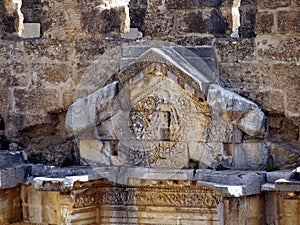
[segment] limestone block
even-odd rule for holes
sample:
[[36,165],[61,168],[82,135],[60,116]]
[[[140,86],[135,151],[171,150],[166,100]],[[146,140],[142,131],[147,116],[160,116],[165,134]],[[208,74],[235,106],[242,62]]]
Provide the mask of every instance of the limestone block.
[[208,134],[207,140],[211,142],[235,143],[241,143],[242,141],[242,132],[241,130],[236,128],[228,120],[224,120],[229,117],[228,114],[226,114],[222,115],[226,117],[224,119],[218,116],[213,114],[212,117],[211,123],[209,125],[207,129],[207,136]]
[[21,36],[23,38],[39,38],[40,36],[40,23],[24,23],[24,29]]
[[3,168],[12,166],[18,164],[23,164],[27,160],[27,156],[25,152],[19,151],[9,151],[4,150],[0,151],[0,168]]
[[0,170],[0,189],[8,188],[12,188],[17,186],[19,184],[24,183],[26,178],[29,176],[30,170],[30,165],[17,165],[13,167],[9,167],[1,169]]
[[3,224],[11,224],[21,222],[22,218],[22,212],[20,194],[20,188],[18,187],[19,188],[0,189],[0,223]]
[[294,34],[296,35],[300,33],[300,26],[296,19],[298,19],[300,15],[299,11],[278,11],[278,32],[281,34],[287,35],[288,34]]
[[257,52],[258,58],[256,59],[269,60],[274,60],[290,62],[291,61],[299,61],[300,57],[299,51],[300,41],[299,39],[295,38],[291,35],[290,38],[287,34],[286,38],[282,39],[273,39],[272,42],[265,37],[264,36],[258,37],[255,40],[257,44]]
[[31,89],[17,88],[19,89],[14,89],[15,105],[16,109],[22,111],[26,111],[30,115],[29,111],[30,112],[36,115],[39,114],[41,115],[46,112],[49,112],[58,110],[58,105],[57,90],[48,88],[42,89],[35,89],[29,90]]
[[265,12],[259,12],[258,14],[257,12],[256,19],[255,30],[256,34],[270,34],[274,33],[274,30],[272,29],[274,25],[274,15],[273,13]]
[[79,149],[80,147],[80,155],[81,159],[89,165],[94,166],[109,166],[111,165],[110,161],[110,157],[111,155],[110,150],[105,148],[103,143],[99,140],[80,140]]
[[207,143],[195,142],[191,142],[189,143],[188,144],[189,152],[189,156],[191,160],[200,162],[199,163],[201,168],[205,168],[209,167],[211,168],[215,168],[220,164],[224,166],[225,167],[231,166],[232,161],[232,157],[226,152],[224,148],[223,143]]
[[264,9],[268,8],[273,9],[280,7],[285,7],[289,6],[290,2],[290,0],[260,0],[262,1],[258,1],[258,3],[257,3],[259,8]]
[[228,28],[228,24],[226,23],[224,18],[221,13],[218,9],[213,8],[212,10],[208,11],[190,11],[186,10],[178,12],[176,17],[175,22],[177,26],[175,26],[178,32],[182,32],[191,33],[193,32],[200,33],[224,34]]
[[270,148],[270,155],[272,159],[273,166],[277,167],[281,169],[290,169],[294,168],[299,165],[300,161],[300,154],[296,147],[297,146],[292,146],[281,144],[275,143],[271,143]]
[[264,203],[263,199],[260,195],[256,195],[248,196],[240,198],[232,199],[234,198],[228,198],[224,200],[224,224],[245,224],[258,225],[265,224],[264,217]]
[[254,39],[242,39],[238,41],[236,40],[228,39],[230,40],[217,39],[215,43],[214,42],[214,46],[216,49],[217,54],[221,57],[221,62],[224,63],[229,62],[231,63],[245,61],[254,61],[256,58],[255,50],[256,48]]
[[224,89],[219,86],[212,84],[209,88],[207,96],[207,102],[212,108],[213,112],[218,113],[219,115],[223,113],[222,119],[227,120],[229,124],[237,125],[241,130],[252,136],[260,136],[265,134],[267,130],[266,125],[265,117],[263,113],[254,102],[251,101],[232,92],[228,91]]
[[275,181],[279,179],[289,179],[291,174],[292,173],[288,170],[277,170],[279,171],[267,172],[266,175],[266,182],[268,183],[275,184]]
[[236,169],[265,170],[268,165],[269,159],[269,146],[267,143],[261,142],[243,142],[245,143],[235,144],[233,146],[233,154],[234,168]]
[[81,4],[83,9],[82,12],[82,25],[84,29],[90,33],[94,34],[109,33],[113,31],[123,33],[129,32],[130,26],[130,19],[129,14],[128,1],[123,0],[121,1],[104,1],[99,4],[92,4],[88,2],[82,2]]
[[249,112],[244,115],[240,120],[238,124],[238,127],[242,130],[248,134],[252,136],[256,136],[261,135],[266,132],[265,123],[265,116],[263,112],[260,109],[256,108],[256,109]]
[[86,132],[87,139],[90,135],[90,138],[96,135],[95,129],[97,125],[108,118],[112,113],[113,109],[110,107],[113,105],[113,101],[116,96],[117,92],[117,88],[118,82],[113,82],[113,83],[97,91],[83,99],[77,100],[74,104],[70,106],[66,118],[66,128],[73,130],[75,135],[84,135],[84,132]]
[[62,210],[61,209],[61,202],[60,193],[53,191],[43,192],[35,190],[32,186],[22,186],[21,192],[21,196],[23,205],[23,216],[24,220],[30,223],[55,224],[60,224]]
[[249,100],[238,95],[234,93],[224,89],[217,85],[213,84],[210,84],[207,96],[207,101],[210,106],[215,110],[219,112],[245,113],[257,108],[257,105]]
[[200,0],[202,1],[196,0],[166,0],[165,4],[168,9],[190,9],[197,8],[205,6],[212,7],[221,6],[221,2],[217,0]]

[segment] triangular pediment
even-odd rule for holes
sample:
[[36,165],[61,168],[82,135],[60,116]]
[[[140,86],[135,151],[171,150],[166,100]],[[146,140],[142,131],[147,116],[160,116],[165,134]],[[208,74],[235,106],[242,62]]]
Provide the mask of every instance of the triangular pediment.
[[[247,163],[249,157],[247,153],[253,146],[259,148],[260,154],[264,154],[265,150],[263,143],[243,143],[243,136],[263,137],[267,132],[264,114],[255,103],[219,86],[216,81],[214,67],[210,65],[199,54],[209,58],[207,54],[200,51],[196,54],[188,48],[175,46],[176,47],[143,47],[123,50],[120,70],[111,84],[101,88],[93,94],[76,102],[69,110],[67,117],[67,125],[72,128],[80,140],[80,150],[81,158],[90,165],[130,167],[132,166],[180,169],[189,167],[191,162],[200,162],[203,167],[215,167],[220,164],[233,168],[244,168],[239,158],[244,158]],[[266,160],[253,165],[265,166]],[[252,168],[252,163],[250,159],[248,167]]]
[[[128,53],[122,58],[121,65],[121,70],[119,74],[119,78],[122,84],[125,84],[136,78],[133,78],[151,64],[155,63],[164,66],[169,73],[174,73],[171,75],[176,76],[178,83],[183,82],[192,87],[199,90],[195,92],[202,92],[201,96],[202,95],[206,95],[207,88],[209,84],[213,83],[217,83],[215,76],[215,68],[211,67],[200,57],[190,50],[184,47],[152,47],[147,49],[145,48],[134,48],[130,50],[131,57],[128,57]],[[169,75],[166,73],[167,77]],[[183,86],[185,84],[180,84]]]

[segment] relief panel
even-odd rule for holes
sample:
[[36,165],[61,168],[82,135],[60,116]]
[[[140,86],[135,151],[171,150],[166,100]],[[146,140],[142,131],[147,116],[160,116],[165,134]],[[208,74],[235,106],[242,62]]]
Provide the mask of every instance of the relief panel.
[[202,102],[193,95],[186,91],[172,80],[168,78],[158,71],[151,71],[135,82],[121,91],[115,104],[115,115],[112,119],[112,123],[119,141],[118,151],[119,161],[123,162],[123,165],[132,165],[136,166],[140,165],[154,167],[181,168],[186,167],[189,159],[187,144],[191,141],[195,142],[200,141],[204,141],[208,138],[206,132],[210,119],[209,115],[210,111],[208,105]]

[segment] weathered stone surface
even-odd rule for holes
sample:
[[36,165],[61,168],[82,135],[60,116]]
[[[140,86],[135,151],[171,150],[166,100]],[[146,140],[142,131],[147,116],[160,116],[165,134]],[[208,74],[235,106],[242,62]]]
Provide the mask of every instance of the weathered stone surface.
[[259,136],[265,134],[267,130],[265,122],[265,117],[263,113],[256,104],[238,95],[228,91],[216,85],[210,85],[209,87],[207,100],[208,104],[213,108],[213,112],[223,113],[223,119],[234,122],[232,123],[237,126],[242,130],[252,136],[258,135]]
[[255,58],[255,43],[253,39],[245,39],[238,42],[239,41],[233,40],[226,40],[220,39],[215,42],[214,45],[217,55],[219,56],[222,63],[229,62],[236,62],[254,60]]
[[259,8],[264,9],[268,8],[272,9],[280,7],[285,7],[289,6],[291,0],[260,0],[262,1],[257,1],[257,4]]
[[275,39],[270,42],[267,37],[261,36],[263,37],[256,38],[257,48],[257,55],[260,59],[267,60],[276,60],[289,62],[292,61],[299,61],[300,57],[300,53],[299,48],[300,39],[296,37],[286,38],[286,40]]
[[58,106],[57,91],[54,89],[35,89],[31,90],[23,89],[15,89],[14,93],[15,99],[15,106],[18,111],[25,110],[32,113],[38,114],[42,114],[45,112],[53,112],[57,111],[59,107]]
[[239,124],[238,122],[238,126],[239,128],[252,136],[259,135],[257,136],[262,135],[267,132],[267,128],[266,119],[264,113],[258,108],[254,110],[247,113],[241,118]]
[[8,90],[3,89],[5,90],[0,90],[0,103],[1,101],[0,109],[0,113],[1,115],[5,115],[9,110],[11,103],[11,95],[8,91]]
[[190,159],[196,162],[198,161],[200,165],[201,168],[215,168],[219,165],[221,164],[222,166],[227,167],[227,168],[232,167],[232,156],[229,151],[227,153],[223,143],[207,143],[197,142],[195,143],[189,143],[188,145],[189,151],[189,155]]
[[[287,192],[286,194],[282,193],[274,192],[269,192],[271,193],[266,193],[266,203],[268,206],[266,209],[266,223],[270,224],[275,223],[278,221],[283,224],[292,224],[296,223],[296,224],[300,222],[299,217],[293,215],[298,215],[296,211],[294,211],[296,207],[297,204],[299,204],[299,200],[297,196],[293,196],[293,192]],[[276,212],[280,211],[281,212],[280,217]]]
[[[98,91],[84,99],[79,100],[73,104],[66,117],[66,126],[73,131],[75,135],[81,135],[80,133],[87,129],[95,129],[96,125],[106,120],[112,116],[113,108],[111,108],[114,99],[115,99],[117,92],[117,84],[119,83],[115,82]],[[86,136],[93,135],[93,131],[90,132]]]
[[252,1],[246,1],[248,0],[244,1],[241,1],[241,6],[239,7],[240,19],[240,26],[238,30],[238,33],[241,38],[252,38],[256,36],[255,31],[254,33],[255,28],[256,16],[257,9],[256,8],[256,1],[250,0]]
[[134,40],[142,38],[142,33],[136,28],[130,28],[130,31],[129,32],[122,35],[122,38],[129,40]]
[[24,49],[28,56],[29,55],[30,59],[35,61],[39,61],[44,59],[45,61],[50,60],[52,60],[56,62],[59,61],[59,62],[68,61],[71,55],[72,49],[70,43],[66,40],[61,40],[58,38],[54,37],[52,38],[46,38],[39,40],[41,41],[24,42]]
[[274,14],[269,12],[258,12],[256,16],[255,32],[257,35],[262,34],[270,34],[274,33]]
[[226,33],[228,28],[228,24],[223,17],[220,11],[219,11],[215,9],[210,12],[196,11],[180,11],[176,16],[176,30],[179,32],[183,32],[190,33],[188,32],[205,33],[220,34],[224,34]]
[[20,189],[19,187],[17,188],[5,189],[1,189],[0,192],[0,222],[3,224],[8,224],[17,223],[22,221],[21,215],[22,215],[21,201],[20,196]]
[[105,147],[103,143],[99,140],[80,140],[80,146],[79,144],[80,152],[80,156],[84,162],[82,163],[92,166],[111,166],[113,165],[110,160],[111,152],[109,148]]
[[[62,223],[61,213],[62,209],[62,203],[61,196],[59,192],[40,192],[36,190],[31,186],[21,186],[21,196],[23,207],[23,219],[30,223],[39,223],[58,224]],[[42,210],[46,208],[48,210]]]
[[24,164],[27,159],[27,157],[25,153],[23,152],[18,152],[6,151],[4,150],[0,152],[0,167],[3,168],[12,166],[16,164]]
[[280,90],[276,89],[272,90],[256,91],[253,91],[249,88],[251,91],[239,93],[241,94],[249,99],[250,99],[258,104],[264,111],[264,112],[268,112],[276,114],[284,113],[285,109],[285,93]]
[[287,96],[287,101],[286,110],[292,113],[298,114],[299,116],[300,108],[300,101],[298,97],[298,93],[300,92],[300,78],[298,75],[300,71],[300,66],[296,63],[287,63],[283,64],[279,63],[274,65],[274,74],[271,78],[271,81],[274,86],[274,87],[279,88],[285,91]]
[[285,144],[278,144],[272,143],[270,146],[270,155],[272,159],[272,162],[275,167],[279,167],[281,169],[290,169],[294,168],[298,166],[300,162],[300,158],[299,157],[300,153],[296,146],[289,145]]
[[89,33],[93,34],[97,34],[115,32],[119,32],[124,33],[128,32],[130,27],[129,16],[129,9],[127,5],[127,1],[121,1],[103,2],[101,1],[95,2],[81,1],[81,6],[83,7],[82,12],[82,16],[81,14],[83,28]]
[[174,32],[174,11],[172,10],[167,10],[161,11],[157,9],[150,9],[148,8],[145,15],[144,24],[142,31],[144,32],[145,36],[150,35],[156,37],[154,36],[159,36],[162,34],[166,35],[170,34]]
[[260,141],[256,142],[252,142],[246,142],[239,144],[234,144],[233,150],[233,154],[234,168],[237,169],[246,169],[259,170],[263,170],[267,168],[269,160],[269,147],[267,143],[261,142]]
[[192,1],[184,0],[167,0],[165,3],[167,8],[170,9],[177,9],[175,8],[181,9],[198,8],[204,6],[212,7],[213,6],[221,6],[221,1],[215,0],[210,1],[208,0],[190,0]]
[[269,125],[270,131],[269,129],[270,135],[270,139],[274,141],[285,142],[289,141],[292,143],[296,141],[298,137],[299,129],[298,125],[294,123],[291,119],[288,119],[281,115],[271,115],[269,118]]
[[263,224],[264,222],[264,216],[263,207],[264,203],[262,199],[259,195],[251,195],[253,196],[248,196],[243,198],[237,199],[227,198],[224,202],[225,207],[224,214],[224,224],[242,224],[249,223],[255,225]]
[[289,35],[290,34],[299,35],[300,31],[300,26],[298,22],[297,23],[299,16],[300,18],[300,11],[278,11],[278,17],[277,21],[278,25],[278,32],[281,34]]
[[0,169],[0,189],[12,188],[16,187],[20,184],[24,183],[25,179],[27,178],[29,174],[29,170],[30,166],[22,165],[14,165],[10,167],[5,167],[2,169]]

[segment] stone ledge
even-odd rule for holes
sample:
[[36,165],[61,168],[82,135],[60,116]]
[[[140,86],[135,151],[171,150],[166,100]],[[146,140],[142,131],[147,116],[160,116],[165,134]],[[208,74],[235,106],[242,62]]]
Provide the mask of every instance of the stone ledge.
[[299,192],[300,190],[300,181],[296,181],[284,179],[278,179],[280,180],[276,180],[275,185],[276,192],[277,191],[294,191]]
[[270,183],[266,183],[262,185],[261,190],[262,191],[275,191],[275,184]]
[[[261,186],[265,182],[265,172],[247,171],[222,171],[202,170],[198,170],[194,177],[192,169],[180,169],[176,170],[168,169],[140,168],[124,168],[119,171],[115,168],[97,167],[95,168],[85,168],[86,175],[75,175],[62,177],[61,173],[59,177],[53,177],[53,173],[49,173],[50,176],[38,177],[34,177],[31,182],[36,190],[41,191],[56,191],[65,192],[71,190],[75,182],[85,182],[105,178],[122,185],[131,186],[150,186],[165,180],[192,180],[196,181],[200,184],[203,184],[211,187],[217,190],[226,196],[235,197],[239,197],[261,193]],[[63,173],[63,169],[51,167],[49,172],[59,170]],[[83,171],[78,167],[77,173],[82,173]],[[66,174],[71,170],[67,170]]]
[[20,164],[22,165],[17,165],[13,167],[8,167],[0,169],[0,189],[12,188],[17,186],[18,184],[22,184],[30,174],[31,165],[29,164]]

